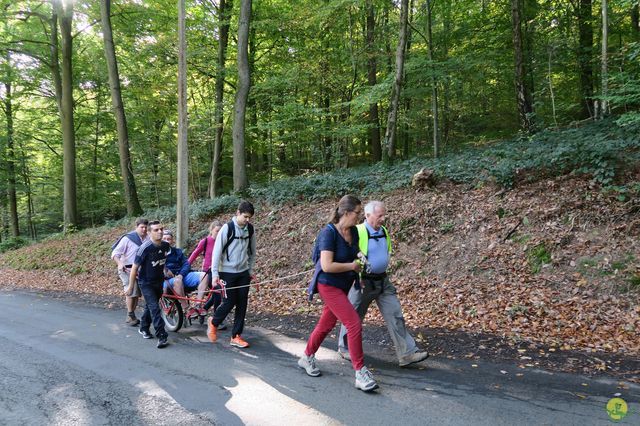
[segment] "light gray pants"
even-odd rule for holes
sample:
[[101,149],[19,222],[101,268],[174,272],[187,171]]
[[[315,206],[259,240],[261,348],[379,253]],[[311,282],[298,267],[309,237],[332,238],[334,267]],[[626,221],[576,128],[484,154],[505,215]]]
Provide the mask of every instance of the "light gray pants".
[[[364,289],[362,293],[353,286],[347,296],[359,315],[362,321],[372,301],[375,301],[384,319],[394,344],[398,359],[418,351],[414,339],[406,330],[402,309],[395,288],[387,276],[383,280],[373,281],[362,278],[360,285]],[[346,327],[342,324],[338,341],[339,349],[347,351]]]

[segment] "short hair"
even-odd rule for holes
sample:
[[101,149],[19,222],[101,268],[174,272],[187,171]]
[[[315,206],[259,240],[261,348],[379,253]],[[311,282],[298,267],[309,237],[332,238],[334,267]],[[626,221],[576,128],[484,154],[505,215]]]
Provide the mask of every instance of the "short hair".
[[377,200],[373,200],[371,201],[370,201],[365,205],[364,210],[365,214],[373,214],[377,208],[385,208],[385,206],[383,202]]
[[247,213],[253,216],[255,211],[254,208],[253,204],[248,201],[245,200],[240,202],[237,209],[241,214],[243,213]]
[[221,227],[222,226],[222,222],[218,220],[213,220],[209,226],[209,232],[210,232],[217,227]]
[[142,224],[147,225],[147,227],[149,223],[148,219],[144,218],[137,218],[135,222],[135,226],[137,227]]
[[163,236],[168,235],[172,237],[173,237],[173,232],[169,229],[164,229],[163,234]]
[[157,220],[152,220],[148,222],[148,226],[150,227],[154,225],[158,225],[161,224],[161,221]]

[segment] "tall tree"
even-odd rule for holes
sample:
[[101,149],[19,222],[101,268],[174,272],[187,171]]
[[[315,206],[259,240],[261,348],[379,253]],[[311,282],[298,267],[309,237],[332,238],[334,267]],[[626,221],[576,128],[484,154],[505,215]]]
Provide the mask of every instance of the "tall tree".
[[[373,4],[373,0],[366,0],[366,41],[367,63],[367,78],[369,86],[374,87],[377,83],[377,59],[375,41],[375,9]],[[381,161],[382,157],[382,153],[380,137],[380,128],[378,106],[377,102],[369,103],[369,143],[371,151],[372,161],[375,162]]]
[[432,77],[431,81],[432,91],[431,101],[432,105],[433,127],[433,154],[436,159],[440,156],[440,143],[438,99],[438,85],[434,63],[433,29],[432,31],[433,23],[432,18],[433,4],[433,0],[426,0],[425,5],[427,13],[427,28],[428,50],[428,56],[431,67]]
[[217,67],[215,81],[215,134],[212,166],[209,183],[209,197],[213,198],[219,195],[220,189],[219,190],[220,162],[222,150],[224,123],[224,90],[226,71],[225,67],[230,25],[230,16],[233,4],[232,0],[220,0],[218,8],[218,25],[219,31]]
[[402,84],[402,79],[403,75],[408,22],[408,0],[401,0],[400,27],[398,45],[396,51],[395,77],[392,91],[386,131],[384,139],[385,151],[389,160],[395,159],[396,143],[396,129],[399,100]]
[[581,112],[581,118],[587,118],[593,116],[593,68],[592,64],[593,58],[593,28],[592,5],[592,0],[579,0],[577,14],[579,39],[578,54],[578,58],[580,78]]
[[100,5],[105,57],[107,63],[113,110],[116,121],[120,161],[120,166],[124,188],[124,194],[127,207],[127,212],[129,216],[140,215],[143,211],[139,201],[131,162],[128,131],[126,116],[121,92],[120,79],[113,37],[111,21],[111,0],[101,0]]
[[601,3],[602,31],[601,48],[601,98],[599,108],[599,117],[602,118],[608,114],[608,103],[607,99],[608,93],[608,36],[609,32],[608,15],[608,0],[602,0]]
[[520,126],[522,130],[529,132],[533,130],[533,107],[532,94],[527,83],[530,77],[526,65],[525,39],[523,26],[526,19],[523,0],[511,0],[512,35],[514,48],[515,66],[515,79],[517,106],[520,122]]
[[6,121],[6,158],[5,160],[7,168],[6,172],[7,176],[7,192],[9,207],[9,218],[11,233],[12,236],[17,237],[20,235],[17,206],[16,185],[16,159],[14,143],[13,105],[12,101],[11,58],[9,52],[6,53],[6,66],[7,72],[5,76],[4,87],[5,89],[3,105]]
[[178,146],[177,158],[178,162],[177,167],[177,203],[176,207],[177,215],[177,240],[176,242],[178,247],[185,247],[188,239],[188,144],[187,136],[188,130],[187,105],[187,67],[186,58],[187,54],[186,33],[186,21],[185,0],[178,0],[178,32],[179,36],[178,53]]
[[631,29],[633,38],[636,40],[640,39],[640,5],[638,0],[635,0],[631,8]]
[[73,41],[72,30],[74,0],[67,0],[63,3],[59,0],[53,0],[55,9],[56,7],[60,28],[62,60],[61,97],[61,121],[63,141],[63,231],[68,232],[74,230],[78,224],[77,211],[76,156],[74,116],[72,58],[73,54],[72,45]]
[[233,187],[234,191],[243,191],[248,185],[246,170],[245,135],[245,120],[247,101],[250,88],[250,77],[248,55],[248,45],[249,29],[251,17],[252,0],[241,0],[238,28],[237,47],[238,84],[234,108],[233,137]]

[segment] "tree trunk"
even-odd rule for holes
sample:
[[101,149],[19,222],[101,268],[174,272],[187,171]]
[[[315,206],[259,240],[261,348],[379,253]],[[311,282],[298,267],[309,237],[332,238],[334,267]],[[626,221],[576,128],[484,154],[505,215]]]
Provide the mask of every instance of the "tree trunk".
[[402,86],[402,79],[404,68],[404,62],[408,21],[408,0],[401,0],[400,28],[399,33],[399,39],[396,54],[396,66],[394,84],[393,84],[386,130],[384,139],[385,143],[385,152],[389,160],[393,160],[395,156],[396,132],[397,115],[400,93]]
[[581,118],[585,119],[593,116],[593,69],[592,65],[593,55],[593,37],[592,14],[592,0],[580,0],[577,13],[579,34],[578,58],[580,78],[581,112]]
[[602,13],[602,36],[601,67],[601,98],[599,110],[599,117],[604,118],[608,113],[608,102],[606,98],[608,95],[608,0],[602,0],[601,15]]
[[234,191],[243,191],[248,185],[246,170],[245,135],[245,118],[247,101],[250,87],[250,76],[248,58],[248,40],[251,15],[252,0],[241,0],[237,42],[238,48],[237,58],[238,70],[238,85],[234,108],[233,139],[233,187]]
[[29,169],[27,165],[25,151],[24,146],[20,143],[21,161],[21,166],[23,182],[25,190],[25,194],[27,199],[27,225],[29,230],[30,236],[32,240],[37,240],[37,231],[33,218],[35,215],[35,211],[33,201]]
[[94,227],[96,222],[95,209],[97,205],[97,198],[98,189],[97,191],[98,177],[98,156],[101,128],[101,121],[100,123],[102,105],[101,100],[102,95],[101,91],[102,85],[100,80],[98,80],[96,90],[96,104],[95,121],[94,134],[92,158],[91,180],[90,205],[91,226]]
[[62,77],[61,81],[62,87],[61,118],[63,142],[63,229],[65,233],[75,230],[78,224],[77,210],[76,155],[74,118],[72,60],[72,35],[73,1],[69,1],[63,6],[58,0],[54,0],[58,9],[58,18],[60,27],[62,54]]
[[124,188],[124,192],[128,215],[131,216],[141,215],[143,212],[138,197],[131,161],[126,117],[122,98],[119,73],[113,38],[111,21],[110,17],[111,9],[111,0],[101,0],[100,4],[105,56],[107,64],[113,109],[116,121],[117,129],[121,172]]
[[523,19],[526,19],[523,13],[523,0],[512,0],[511,3],[513,38],[515,62],[515,81],[517,105],[521,129],[526,132],[531,132],[533,129],[533,104],[531,94],[528,89],[527,79],[529,78],[525,64],[524,38],[523,35]]
[[218,60],[215,82],[215,131],[214,150],[211,173],[209,183],[209,197],[213,199],[220,194],[219,176],[220,174],[220,164],[222,149],[224,118],[224,87],[226,54],[228,44],[230,21],[230,15],[232,8],[232,0],[221,0],[218,11],[219,27]]
[[60,0],[51,0],[52,6],[52,15],[50,23],[50,53],[51,57],[50,62],[50,68],[54,85],[54,88],[58,110],[60,115],[62,115],[62,86],[60,69],[59,64],[59,53],[58,30],[58,12],[61,7]]
[[[446,145],[449,139],[449,134],[451,125],[450,122],[450,79],[447,74],[444,79],[443,95],[442,126],[443,131],[441,137],[442,145]],[[449,43],[449,38],[451,34],[451,5],[450,0],[446,0],[444,3],[444,26],[443,53],[442,61],[448,61]]]
[[[7,132],[6,139],[6,154],[7,176],[7,195],[8,199],[10,229],[12,237],[17,237],[20,235],[18,214],[17,207],[16,184],[16,173],[15,169],[16,159],[14,145],[14,132],[12,102],[12,92],[11,75],[8,75],[4,84],[5,90],[4,110],[6,119],[6,128]],[[11,65],[9,55],[7,53],[7,62],[9,68]]]
[[164,125],[164,120],[156,120],[154,124],[153,144],[150,146],[150,150],[149,154],[152,160],[152,179],[154,188],[155,198],[156,203],[155,204],[156,208],[160,208],[160,199],[159,176],[159,161],[158,157],[160,152],[160,142],[162,129]]
[[633,38],[637,41],[640,37],[640,6],[638,0],[636,0],[634,4],[631,9],[631,29]]
[[[408,11],[408,23],[405,52],[405,62],[409,60],[411,52],[412,40],[412,28],[414,5],[414,0],[410,0]],[[402,142],[403,140],[402,158],[405,159],[409,158],[410,152],[410,130],[409,132],[410,123],[406,119],[402,128]],[[403,112],[406,116],[411,109],[411,97],[408,96],[404,98]],[[409,83],[406,69],[405,67],[403,74],[403,85],[408,87]]]
[[432,99],[433,131],[433,152],[434,158],[438,158],[440,155],[440,144],[439,121],[438,98],[438,91],[435,66],[434,65],[434,52],[432,32],[432,16],[433,4],[431,0],[426,0],[427,18],[428,57],[431,65],[432,77]]
[[[367,77],[369,86],[374,87],[377,83],[376,79],[377,69],[377,62],[375,44],[375,11],[372,0],[367,0],[366,9],[366,34],[367,64]],[[379,162],[382,158],[382,153],[380,137],[380,129],[378,105],[377,102],[369,104],[369,145],[373,162]]]
[[176,209],[177,215],[176,222],[177,230],[176,243],[177,247],[182,248],[186,247],[188,236],[188,144],[187,138],[188,134],[187,99],[187,67],[186,56],[187,52],[186,33],[186,17],[185,4],[186,0],[178,0],[178,33],[179,37],[178,54],[178,132],[177,155],[177,198]]

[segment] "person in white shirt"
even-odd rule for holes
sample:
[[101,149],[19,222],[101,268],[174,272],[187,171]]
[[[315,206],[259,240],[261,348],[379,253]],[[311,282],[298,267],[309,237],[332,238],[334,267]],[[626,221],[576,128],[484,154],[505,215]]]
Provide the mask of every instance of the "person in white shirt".
[[[147,238],[147,233],[148,219],[140,218],[136,220],[134,230],[122,236],[112,247],[111,258],[116,262],[118,275],[123,285],[123,290],[127,288],[129,284],[129,274],[131,267],[134,262],[137,250]],[[125,294],[126,300],[127,316],[126,323],[132,326],[137,326],[140,322],[135,315],[135,311],[141,294],[137,285],[135,285],[130,295]]]

